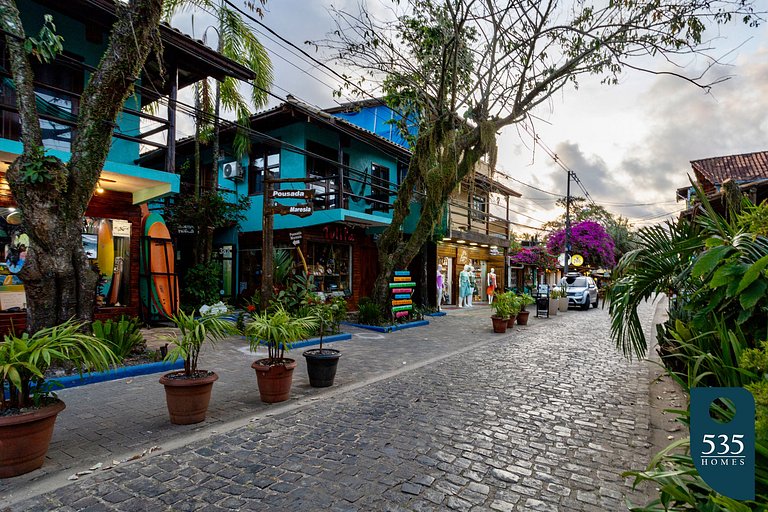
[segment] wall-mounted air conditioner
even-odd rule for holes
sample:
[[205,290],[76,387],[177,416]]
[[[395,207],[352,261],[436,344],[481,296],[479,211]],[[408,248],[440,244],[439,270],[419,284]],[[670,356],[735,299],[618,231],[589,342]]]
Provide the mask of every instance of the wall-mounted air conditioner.
[[244,175],[244,170],[240,163],[236,161],[223,162],[223,174],[224,178],[230,179],[235,181],[239,181],[243,179]]

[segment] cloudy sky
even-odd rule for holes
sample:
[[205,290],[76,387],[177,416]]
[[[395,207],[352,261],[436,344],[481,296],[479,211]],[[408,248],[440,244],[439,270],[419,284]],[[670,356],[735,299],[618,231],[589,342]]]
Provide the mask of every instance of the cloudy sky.
[[[691,160],[724,155],[765,150],[768,119],[768,30],[765,25],[754,30],[740,25],[715,30],[709,33],[722,64],[711,71],[710,77],[730,76],[729,80],[715,86],[709,94],[679,79],[632,71],[622,75],[619,85],[606,86],[589,79],[581,80],[579,90],[565,89],[535,113],[543,119],[535,126],[542,145],[535,145],[529,135],[512,127],[504,130],[499,138],[499,170],[512,179],[500,178],[524,195],[516,203],[511,217],[521,224],[535,227],[563,212],[555,207],[556,194],[565,194],[566,173],[547,153],[545,148],[556,155],[559,161],[575,172],[593,199],[615,213],[627,217],[637,226],[656,222],[681,209],[684,204],[675,202],[675,188],[686,185]],[[325,108],[344,100],[334,99],[332,93],[338,82],[319,67],[303,60],[293,50],[257,26],[258,37],[269,50],[275,72],[273,92],[280,97],[288,93],[311,104]],[[311,52],[305,41],[321,39],[335,27],[328,9],[332,0],[269,0],[262,21],[280,35]],[[198,38],[206,26],[215,23],[205,12],[194,13],[195,34]],[[193,13],[184,13],[174,18],[173,25],[191,34]],[[334,0],[333,6],[355,10],[359,0]],[[687,72],[694,74],[705,64],[691,57]],[[370,0],[371,9],[386,11],[386,0]],[[573,194],[582,195],[578,187],[572,185]]]

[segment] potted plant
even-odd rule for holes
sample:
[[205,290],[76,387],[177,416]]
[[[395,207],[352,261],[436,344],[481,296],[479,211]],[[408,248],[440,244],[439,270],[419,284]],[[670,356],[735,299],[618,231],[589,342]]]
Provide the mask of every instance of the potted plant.
[[506,295],[509,302],[509,315],[507,327],[509,328],[513,328],[518,314],[521,306],[518,298],[513,292],[509,291],[503,294]]
[[323,348],[323,337],[327,329],[330,334],[335,331],[334,325],[338,325],[335,321],[334,308],[340,307],[336,304],[316,304],[312,310],[312,318],[317,322],[319,329],[320,341],[319,348],[305,351],[302,354],[306,361],[309,379],[311,387],[329,387],[333,385],[339,360],[341,356],[340,350]]
[[559,289],[554,287],[550,287],[549,310],[549,315],[552,316],[557,315],[559,303]]
[[526,308],[526,306],[534,302],[534,298],[530,295],[526,293],[522,293],[518,298],[520,305],[520,310],[517,315],[517,323],[520,325],[527,325],[530,313]]
[[558,306],[560,312],[568,312],[568,304],[567,289],[565,286],[561,286],[559,292]]
[[493,324],[494,333],[505,333],[507,326],[511,308],[510,300],[506,293],[501,293],[494,301],[491,306],[495,313],[491,317]]
[[174,346],[165,357],[166,361],[184,360],[184,370],[167,373],[158,381],[165,386],[166,400],[171,423],[178,424],[194,424],[205,420],[213,384],[218,379],[218,375],[212,371],[198,369],[198,359],[203,345],[207,342],[212,343],[237,332],[232,324],[221,317],[221,308],[205,309],[208,313],[196,318],[194,312],[190,315],[180,311],[170,319],[179,330],[178,334],[165,337]]
[[[67,361],[81,372],[95,370],[104,371],[117,362],[115,356],[104,342],[82,332],[83,324],[70,321],[57,326],[42,329],[31,335],[6,335],[0,346],[0,478],[7,478],[27,473],[42,466],[47,452],[57,415],[65,408],[65,404],[50,391],[51,385],[46,382],[45,374],[52,361]],[[8,399],[5,393],[6,385],[8,390]]]
[[292,382],[293,371],[296,366],[296,360],[284,357],[292,342],[302,339],[306,339],[316,326],[314,318],[308,317],[293,317],[286,311],[282,305],[278,305],[274,311],[266,311],[262,314],[253,316],[245,331],[251,350],[255,351],[262,343],[268,347],[268,357],[255,361],[251,366],[256,371],[257,379],[261,400],[266,403],[274,403],[284,401],[288,399]]

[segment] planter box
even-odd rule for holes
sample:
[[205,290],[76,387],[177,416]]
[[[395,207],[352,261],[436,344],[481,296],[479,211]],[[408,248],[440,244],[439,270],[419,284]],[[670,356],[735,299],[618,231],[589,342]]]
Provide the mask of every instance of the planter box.
[[559,299],[554,299],[550,298],[549,301],[549,312],[550,316],[557,315],[559,304]]
[[427,325],[429,325],[429,321],[425,320],[420,320],[407,323],[382,326],[375,326],[345,322],[342,322],[342,324],[351,326],[383,333],[387,333],[400,330]]
[[568,298],[566,297],[560,297],[559,299],[558,297],[559,307],[559,311],[562,312],[567,312],[568,310]]

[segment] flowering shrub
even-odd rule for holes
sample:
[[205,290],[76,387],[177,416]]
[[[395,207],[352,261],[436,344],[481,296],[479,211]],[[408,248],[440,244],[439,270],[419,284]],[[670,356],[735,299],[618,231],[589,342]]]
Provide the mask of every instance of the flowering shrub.
[[220,301],[210,306],[206,305],[201,306],[199,310],[200,314],[204,316],[211,315],[218,315],[226,313],[228,309],[227,305]]
[[544,269],[554,269],[556,265],[556,257],[552,254],[544,246],[535,246],[531,247],[527,247],[519,248],[517,253],[511,256],[509,260],[513,263],[532,266]]
[[[615,265],[615,246],[612,238],[601,224],[589,220],[574,224],[571,228],[571,254],[579,254],[583,256],[586,263],[596,266],[611,267]],[[552,253],[558,254],[565,251],[565,230],[560,230],[551,234],[547,243],[547,249]]]

